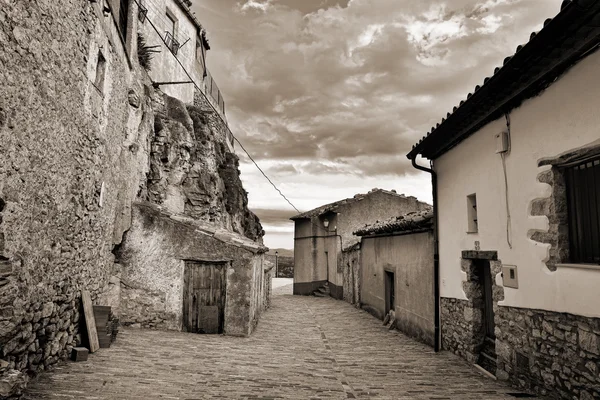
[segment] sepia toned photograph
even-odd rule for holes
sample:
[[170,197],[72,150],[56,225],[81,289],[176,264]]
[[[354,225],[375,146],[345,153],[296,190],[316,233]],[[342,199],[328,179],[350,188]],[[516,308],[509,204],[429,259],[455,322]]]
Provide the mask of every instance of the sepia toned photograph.
[[0,0],[0,400],[193,400],[216,399],[283,400],[509,400],[519,398],[554,400],[600,400],[600,0]]

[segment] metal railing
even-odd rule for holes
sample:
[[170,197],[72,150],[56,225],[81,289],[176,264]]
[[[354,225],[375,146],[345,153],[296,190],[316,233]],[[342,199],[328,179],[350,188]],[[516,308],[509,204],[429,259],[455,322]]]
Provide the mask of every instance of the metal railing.
[[218,106],[218,108],[224,117],[225,114],[225,103],[222,96],[221,92],[216,82],[210,73],[207,68],[204,78],[204,81],[208,96],[209,95],[215,101]]

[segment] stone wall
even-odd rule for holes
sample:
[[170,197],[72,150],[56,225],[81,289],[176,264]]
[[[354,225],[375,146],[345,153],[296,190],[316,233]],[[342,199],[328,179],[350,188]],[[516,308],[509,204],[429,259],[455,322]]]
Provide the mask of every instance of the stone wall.
[[496,374],[499,379],[508,380],[516,386],[555,398],[568,399],[600,399],[600,319],[583,317],[570,314],[509,307],[499,307],[495,317],[496,325],[496,350],[498,357],[498,369]]
[[448,298],[441,297],[440,302],[441,334],[442,344],[442,348],[457,354],[471,363],[476,363],[478,356],[477,351],[483,340],[483,333],[479,326],[474,326],[473,319],[481,319],[481,311],[472,307],[469,301],[460,299]]
[[[146,78],[129,59],[113,24],[102,15],[99,4],[85,1],[53,1],[19,2],[0,0],[0,202],[2,210],[0,229],[0,371],[12,369],[33,373],[47,369],[68,355],[71,347],[83,340],[80,328],[80,290],[89,290],[95,302],[107,288],[114,273],[113,246],[120,242],[120,233],[127,228],[125,205],[137,191],[143,169],[137,163],[143,152],[147,125],[142,122],[149,106],[144,100]],[[105,71],[101,88],[96,84],[99,53],[105,60]]]
[[[562,399],[600,399],[600,319],[546,311],[499,306],[495,311],[497,367],[496,376],[502,380],[507,380],[514,386],[553,398]],[[443,349],[451,351],[473,363],[477,362],[477,352],[482,340],[482,333],[473,322],[481,318],[480,310],[471,307],[469,301],[449,298],[441,298],[442,343]]]
[[496,284],[496,277],[501,271],[501,262],[494,259],[493,252],[462,252],[475,257],[482,256],[488,260],[462,259],[462,267],[468,278],[462,283],[467,300],[442,297],[440,301],[442,348],[451,351],[472,363],[478,362],[485,336],[483,324],[483,306],[481,286],[474,269],[488,267],[477,263],[486,262],[491,269],[493,281],[493,303],[495,330],[496,375],[498,379],[507,380],[514,386],[546,396],[559,399],[600,399],[600,319],[541,310],[502,306],[497,303],[504,298],[504,288]]

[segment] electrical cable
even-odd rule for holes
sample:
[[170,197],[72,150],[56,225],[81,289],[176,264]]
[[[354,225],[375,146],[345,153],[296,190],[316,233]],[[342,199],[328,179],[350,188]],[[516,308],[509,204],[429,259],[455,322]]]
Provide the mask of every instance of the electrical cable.
[[507,219],[506,228],[506,239],[510,249],[512,249],[512,241],[510,233],[511,229],[511,218],[509,206],[509,192],[507,175],[506,160],[506,154],[510,153],[511,145],[511,133],[510,116],[507,112],[505,115],[508,132],[508,145],[506,153],[504,152],[500,153],[503,167],[504,178],[505,188],[505,199]]
[[[272,181],[260,167],[258,164],[244,147],[240,141],[231,131],[228,126],[223,119],[220,114],[208,99],[205,94],[195,82],[193,78],[186,69],[179,59],[171,52],[172,55],[198,91],[204,96],[208,103],[211,107],[217,114],[227,128],[229,132],[235,141],[239,144],[241,148],[246,154],[260,172],[282,197],[285,200],[299,213],[300,213],[299,209],[294,206],[291,202]],[[167,48],[169,47],[164,39],[150,18],[146,16],[146,19],[150,25],[161,39]],[[134,0],[136,4],[140,7],[140,4],[138,0]]]

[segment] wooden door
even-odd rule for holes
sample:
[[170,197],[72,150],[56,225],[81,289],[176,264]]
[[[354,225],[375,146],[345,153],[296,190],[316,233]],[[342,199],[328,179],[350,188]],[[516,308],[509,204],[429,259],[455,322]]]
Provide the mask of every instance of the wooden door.
[[495,338],[495,329],[494,316],[493,305],[492,278],[489,263],[485,263],[482,267],[483,280],[482,278],[482,286],[484,301],[484,326],[486,334],[486,337],[493,339]]
[[226,263],[219,263],[188,261],[185,264],[183,294],[183,329],[188,332],[210,334],[214,334],[223,333],[224,321],[224,314],[226,287]]
[[395,280],[394,273],[389,271],[385,271],[385,314],[387,315],[391,309],[395,311]]

